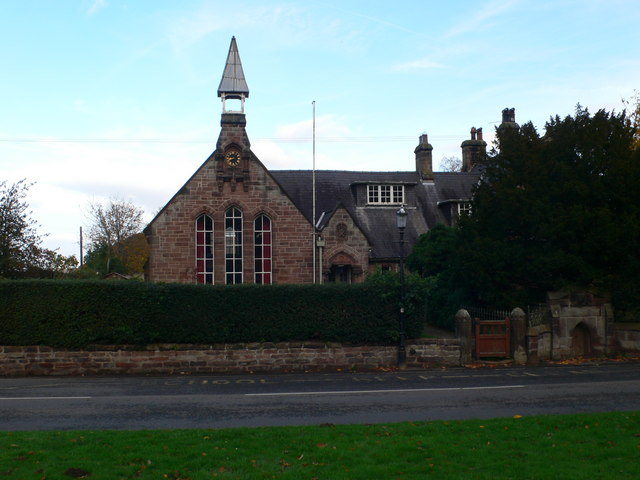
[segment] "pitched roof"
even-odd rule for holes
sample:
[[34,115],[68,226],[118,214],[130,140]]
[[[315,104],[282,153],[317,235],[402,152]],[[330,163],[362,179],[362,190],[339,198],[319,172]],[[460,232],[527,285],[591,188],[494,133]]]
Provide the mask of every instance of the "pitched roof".
[[434,183],[436,187],[438,199],[438,203],[454,201],[468,200],[472,198],[473,192],[473,186],[477,184],[480,179],[480,171],[462,172],[446,172],[434,173]]
[[[410,216],[405,233],[405,239],[408,245],[413,245],[418,236],[439,223],[445,223],[446,219],[438,205],[450,201],[470,200],[473,186],[479,179],[479,173],[434,173],[434,182],[421,182],[417,172],[368,172],[321,170],[315,172],[316,180],[316,221],[320,229],[326,226],[334,212],[341,206],[346,209],[372,245],[370,256],[373,259],[397,258],[399,254],[399,235],[396,223],[396,212],[399,205],[357,205],[356,190],[357,185],[375,183],[411,185],[415,201],[410,202],[408,210]],[[312,222],[312,180],[313,172],[309,170],[271,170],[270,173],[309,221]]]
[[232,38],[224,71],[217,93],[218,97],[225,95],[228,98],[235,99],[239,99],[244,96],[245,98],[249,98],[249,90],[244,75],[235,37]]

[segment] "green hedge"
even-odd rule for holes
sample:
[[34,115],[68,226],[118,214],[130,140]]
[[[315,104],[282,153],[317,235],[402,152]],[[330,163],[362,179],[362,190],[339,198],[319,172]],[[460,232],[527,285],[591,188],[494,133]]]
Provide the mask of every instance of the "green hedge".
[[[351,285],[263,285],[213,286],[172,284],[154,284],[118,281],[25,280],[0,282],[0,345],[44,345],[67,348],[81,348],[91,344],[216,343],[314,340],[359,343],[392,343],[398,340],[398,293],[387,286],[371,284]],[[424,320],[424,309],[418,300],[407,306],[407,334],[409,338],[419,336]]]

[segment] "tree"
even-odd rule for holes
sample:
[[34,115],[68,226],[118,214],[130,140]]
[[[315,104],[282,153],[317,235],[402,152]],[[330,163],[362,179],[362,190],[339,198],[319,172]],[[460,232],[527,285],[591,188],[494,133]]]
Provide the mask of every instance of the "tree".
[[0,277],[14,278],[22,276],[33,266],[37,265],[41,252],[41,239],[36,230],[37,222],[30,217],[29,205],[25,200],[29,187],[34,184],[28,184],[24,178],[10,186],[4,181],[0,182]]
[[93,202],[89,204],[89,213],[91,221],[89,232],[92,252],[101,252],[106,258],[106,273],[111,271],[112,259],[117,258],[121,261],[131,249],[128,245],[135,242],[128,240],[134,235],[140,233],[142,225],[143,211],[130,202],[121,199],[113,198],[106,203]]
[[82,276],[91,277],[97,275],[103,276],[113,272],[125,275],[141,276],[144,271],[144,266],[148,258],[149,252],[149,248],[145,236],[141,233],[137,233],[127,238],[115,247],[116,256],[109,255],[109,250],[106,244],[92,246],[85,255]]
[[119,244],[117,249],[120,258],[124,264],[129,275],[136,275],[141,276],[144,272],[144,267],[149,256],[149,247],[145,235],[142,233],[137,233],[127,238]]
[[79,263],[75,255],[65,256],[58,253],[54,250],[42,249],[38,265],[31,269],[31,274],[28,276],[40,278],[65,278],[73,275],[76,271]]
[[475,191],[472,216],[460,222],[462,244],[466,247],[460,253],[468,272],[469,291],[480,301],[498,306],[511,306],[543,299],[547,291],[570,286],[587,287],[613,293],[636,277],[639,268],[637,246],[640,241],[640,195],[637,187],[640,176],[639,150],[633,147],[634,128],[625,113],[615,114],[601,110],[593,115],[578,105],[574,116],[551,118],[545,126],[545,135],[541,137],[530,122],[519,128],[498,128],[496,149],[486,162],[485,180]]
[[0,182],[0,277],[9,278],[55,278],[64,275],[78,264],[74,256],[66,257],[53,250],[46,249],[41,246],[42,238],[37,232],[37,221],[32,219],[28,204],[25,199],[29,189],[34,183],[28,184],[25,178],[9,186],[6,181]]
[[427,299],[427,313],[429,322],[446,328],[453,329],[453,321],[455,312],[462,307],[468,297],[464,276],[465,268],[460,263],[458,254],[462,246],[460,240],[460,230],[456,227],[450,227],[443,225],[438,225],[419,237],[411,253],[407,258],[406,266],[412,271],[427,279],[428,291],[426,295]]
[[462,161],[459,157],[453,156],[448,157],[444,156],[441,160],[440,164],[444,172],[460,172],[462,169]]
[[633,127],[634,127],[634,148],[636,149],[640,148],[640,90],[634,90],[631,100],[622,99],[623,103],[629,112],[629,116]]

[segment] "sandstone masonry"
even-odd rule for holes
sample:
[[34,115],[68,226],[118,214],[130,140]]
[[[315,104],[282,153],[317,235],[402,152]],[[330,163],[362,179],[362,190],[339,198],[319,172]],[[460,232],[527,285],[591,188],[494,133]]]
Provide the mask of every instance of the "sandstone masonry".
[[[331,371],[367,371],[397,367],[397,346],[344,345],[337,343],[307,342],[287,342],[283,343],[259,343],[212,345],[150,345],[145,347],[96,345],[83,350],[54,349],[46,346],[0,346],[0,376],[124,374],[190,374]],[[458,339],[420,339],[411,341],[407,348],[407,367],[416,369],[438,366],[460,366],[460,345]]]

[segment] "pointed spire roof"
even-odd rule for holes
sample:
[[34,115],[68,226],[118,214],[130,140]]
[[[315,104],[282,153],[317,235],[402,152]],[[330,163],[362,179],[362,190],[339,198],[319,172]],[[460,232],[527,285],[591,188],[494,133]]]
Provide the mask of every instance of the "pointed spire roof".
[[228,55],[222,79],[218,88],[218,97],[225,97],[231,99],[240,99],[249,97],[249,90],[244,75],[236,42],[235,37],[232,37]]

